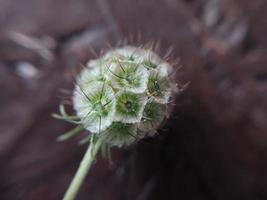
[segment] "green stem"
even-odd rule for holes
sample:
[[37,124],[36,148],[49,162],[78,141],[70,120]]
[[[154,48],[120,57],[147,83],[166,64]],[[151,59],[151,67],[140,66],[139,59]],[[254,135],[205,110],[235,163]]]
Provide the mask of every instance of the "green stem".
[[81,162],[77,172],[76,173],[70,185],[63,198],[63,200],[74,200],[89,170],[92,165],[97,153],[99,149],[102,144],[103,140],[100,138],[99,137],[95,143],[91,141],[87,150]]

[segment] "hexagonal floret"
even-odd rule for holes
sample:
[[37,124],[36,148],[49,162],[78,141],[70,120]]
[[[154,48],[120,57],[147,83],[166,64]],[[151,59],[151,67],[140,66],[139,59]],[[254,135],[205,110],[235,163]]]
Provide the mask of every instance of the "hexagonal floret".
[[90,84],[90,87],[83,88],[79,85],[76,85],[74,93],[73,100],[74,109],[76,110],[78,117],[80,117],[83,123],[84,128],[88,130],[93,133],[97,133],[102,131],[106,129],[112,123],[115,111],[115,95],[113,91],[110,86],[104,83],[98,83]]
[[104,139],[108,144],[120,147],[125,145],[129,145],[133,143],[137,138],[137,125],[135,124],[130,124],[119,122],[114,122],[102,133]]
[[102,59],[97,59],[99,60],[93,60],[89,62],[88,63],[86,67],[84,67],[77,79],[77,84],[80,84],[80,86],[85,87],[90,87],[90,84],[107,82],[108,77],[109,75],[109,71],[104,67]]
[[161,75],[159,71],[155,69],[154,69],[150,71],[150,74],[148,80],[148,84],[147,89],[149,96],[151,96],[155,101],[159,103],[164,104],[168,103],[171,93],[171,85],[169,81],[168,76],[165,76]]
[[140,122],[147,99],[147,97],[142,94],[137,94],[127,91],[121,91],[116,94],[116,101],[115,110],[116,108],[115,120],[118,121],[126,123],[133,123]]
[[166,107],[164,104],[160,104],[154,101],[155,100],[150,100],[146,105],[144,110],[142,119],[140,123],[138,125],[138,132],[140,137],[147,135],[145,134],[153,135],[164,119],[166,114]]
[[142,65],[138,63],[131,63],[117,60],[113,60],[113,61],[109,69],[111,74],[113,75],[111,79],[111,83],[112,82],[114,87],[116,88],[125,90],[137,93],[141,93],[145,91],[147,86],[148,78],[148,72],[146,68]]

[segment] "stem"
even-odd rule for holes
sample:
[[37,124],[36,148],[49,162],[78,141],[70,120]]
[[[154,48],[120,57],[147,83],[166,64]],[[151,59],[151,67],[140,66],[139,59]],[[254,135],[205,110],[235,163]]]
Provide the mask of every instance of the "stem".
[[70,185],[63,198],[63,200],[74,200],[89,170],[92,165],[98,151],[103,141],[101,138],[98,138],[96,142],[95,143],[91,141],[87,150],[84,156],[76,173]]

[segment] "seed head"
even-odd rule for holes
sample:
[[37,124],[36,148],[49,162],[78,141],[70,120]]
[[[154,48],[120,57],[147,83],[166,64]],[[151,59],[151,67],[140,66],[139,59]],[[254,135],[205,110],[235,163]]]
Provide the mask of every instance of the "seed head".
[[135,141],[147,135],[153,135],[164,120],[167,115],[167,108],[171,97],[175,91],[175,85],[170,76],[172,72],[172,66],[150,50],[143,49],[131,46],[124,46],[126,47],[116,49],[109,51],[104,55],[98,59],[89,61],[86,66],[77,77],[76,84],[73,94],[73,105],[77,116],[83,127],[94,135],[95,134],[103,138],[107,144],[119,146],[124,146],[132,144]]

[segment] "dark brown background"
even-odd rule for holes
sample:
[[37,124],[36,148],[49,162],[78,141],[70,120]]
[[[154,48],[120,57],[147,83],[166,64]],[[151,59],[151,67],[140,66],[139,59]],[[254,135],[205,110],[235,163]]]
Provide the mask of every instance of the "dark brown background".
[[[180,59],[181,69],[176,73],[177,83],[191,82],[189,86],[177,99],[173,116],[155,138],[145,140],[127,149],[121,150],[114,148],[112,153],[114,162],[111,166],[105,161],[99,158],[93,167],[77,199],[102,200],[172,200],[176,199],[209,200],[254,200],[267,199],[267,36],[267,1],[263,0],[125,0],[101,0],[95,1],[81,0],[0,0],[0,7],[0,172],[0,200],[56,200],[61,198],[78,166],[86,147],[77,145],[78,138],[62,143],[56,143],[56,137],[72,127],[68,124],[51,118],[50,114],[57,111],[59,103],[62,99],[60,89],[72,89],[72,76],[82,63],[94,57],[90,47],[99,52],[125,39],[136,45],[153,41],[160,41],[159,54],[164,55],[169,47],[173,48],[172,57]],[[22,62],[32,65],[27,68]],[[32,69],[34,73],[29,73],[28,68]]]

